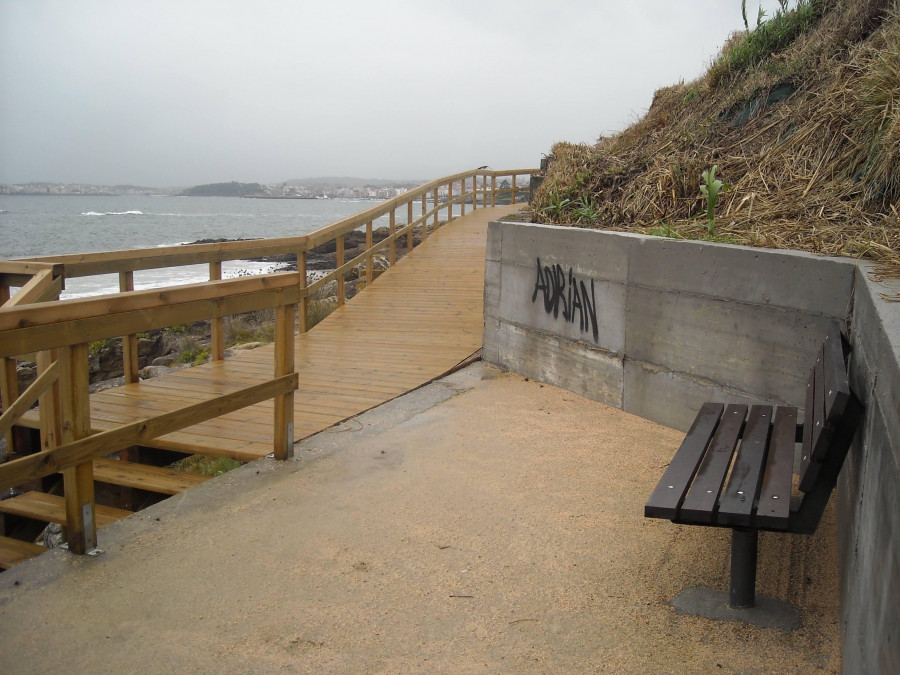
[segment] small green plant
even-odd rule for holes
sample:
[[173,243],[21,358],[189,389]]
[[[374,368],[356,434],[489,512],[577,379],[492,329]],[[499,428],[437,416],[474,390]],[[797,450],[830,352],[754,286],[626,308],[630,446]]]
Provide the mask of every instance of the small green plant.
[[229,458],[209,457],[201,455],[192,455],[171,465],[171,468],[195,474],[212,477],[218,476],[241,466],[241,462]]
[[687,238],[671,225],[667,223],[661,222],[658,226],[650,229],[646,233],[652,236],[656,236],[668,238],[685,239]]
[[548,196],[549,200],[549,204],[540,211],[549,216],[560,218],[572,203],[571,199],[556,192],[550,192]]
[[715,165],[709,170],[702,172],[701,178],[705,183],[700,185],[700,190],[707,202],[707,215],[708,233],[710,236],[714,235],[715,225],[715,208],[720,191],[727,190],[728,186],[714,177],[719,166]]
[[698,93],[697,87],[693,87],[685,95],[683,99],[683,103],[685,104],[689,103],[695,99]]
[[190,364],[193,366],[200,365],[206,362],[210,354],[210,346],[204,346],[192,339],[184,340],[181,351],[178,356],[178,362]]
[[89,345],[89,354],[95,354],[108,346],[112,343],[112,339],[105,339],[92,342]]
[[168,330],[173,333],[180,334],[186,333],[189,327],[185,324],[178,324],[171,326]]

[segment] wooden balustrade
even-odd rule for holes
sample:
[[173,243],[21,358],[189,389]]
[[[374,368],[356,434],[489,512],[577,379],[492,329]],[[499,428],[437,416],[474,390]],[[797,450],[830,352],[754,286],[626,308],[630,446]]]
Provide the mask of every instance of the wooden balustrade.
[[[517,176],[537,173],[531,169],[508,171],[477,170],[438,179],[357,214],[310,233],[294,237],[41,257],[0,263],[0,435],[6,435],[9,450],[13,450],[13,425],[36,400],[39,404],[41,451],[0,465],[0,490],[60,471],[64,482],[69,549],[82,553],[96,546],[96,519],[94,515],[92,461],[96,458],[264,400],[274,398],[274,453],[280,460],[290,456],[293,440],[293,399],[298,380],[294,370],[293,338],[295,321],[301,333],[308,329],[308,297],[333,279],[337,281],[338,304],[345,304],[344,278],[351,270],[364,268],[367,286],[375,280],[373,257],[386,251],[390,266],[397,262],[397,242],[406,236],[406,252],[413,252],[416,227],[421,227],[421,243],[427,242],[429,219],[433,228],[439,227],[442,210],[447,223],[453,220],[455,204],[463,216],[470,197],[474,208],[496,204],[499,195],[510,195],[511,203],[517,203]],[[210,320],[212,360],[225,359],[224,317],[269,308],[275,309],[275,348],[272,380],[109,431],[91,434],[87,373],[88,343],[122,336],[125,381],[138,383],[138,333],[203,319]],[[208,264],[209,282],[134,292],[135,271],[196,264]],[[297,273],[278,273],[222,281],[222,262],[282,254],[297,255]],[[67,278],[110,273],[118,273],[120,293],[56,303]],[[336,268],[311,284],[307,280],[307,252],[335,240]],[[36,354],[38,378],[25,392],[18,393],[15,356]],[[346,261],[345,237],[348,232],[365,227],[365,251]],[[375,244],[372,224],[386,214],[389,220],[388,236]],[[406,223],[398,227],[396,210],[406,206]],[[510,187],[498,189],[497,179],[510,177]],[[414,218],[414,203],[420,201],[422,214]]]
[[[293,392],[298,383],[294,367],[294,307],[308,291],[298,283],[297,273],[284,273],[258,278],[245,278],[150,291],[127,291],[117,295],[71,301],[0,308],[0,357],[8,358],[37,350],[39,373],[37,380],[8,406],[0,417],[0,433],[6,433],[37,399],[40,403],[41,451],[0,465],[0,490],[58,472],[63,474],[66,515],[66,535],[71,551],[82,553],[96,547],[96,520],[94,516],[92,460],[270,398],[275,398],[274,429],[274,453],[280,460],[290,456],[293,443]],[[227,315],[275,307],[276,315],[274,370],[271,380],[92,436],[89,401],[88,342],[184,323],[185,317],[219,319]]]

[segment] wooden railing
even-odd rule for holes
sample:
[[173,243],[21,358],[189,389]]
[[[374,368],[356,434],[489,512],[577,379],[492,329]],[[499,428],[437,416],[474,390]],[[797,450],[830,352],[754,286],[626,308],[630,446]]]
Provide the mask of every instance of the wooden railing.
[[[529,188],[526,180],[521,186],[517,181],[537,173],[537,168],[498,171],[478,170],[461,173],[432,181],[366,210],[305,235],[293,237],[50,256],[13,261],[18,264],[36,264],[62,266],[66,279],[118,272],[120,292],[128,292],[134,290],[134,271],[200,264],[208,264],[210,281],[222,279],[222,261],[249,259],[275,255],[294,254],[297,260],[298,284],[302,289],[307,286],[306,264],[307,252],[334,239],[337,260],[336,269],[310,284],[299,305],[299,330],[306,331],[308,323],[307,297],[333,280],[343,280],[353,268],[364,267],[366,284],[370,284],[374,277],[373,258],[387,248],[388,264],[394,264],[397,258],[397,245],[405,236],[406,252],[412,252],[417,231],[423,241],[427,239],[429,227],[433,230],[440,225],[442,211],[444,222],[453,220],[455,207],[464,215],[468,204],[474,209],[495,204],[505,196],[517,204]],[[136,382],[139,374],[136,333],[122,335],[125,382]],[[346,234],[364,226],[366,230],[366,250],[351,260],[344,260],[344,239]],[[211,321],[211,355],[213,360],[224,359],[224,326],[221,318]],[[374,222],[387,214],[389,218],[389,236],[374,245],[372,235]],[[337,283],[337,302],[341,306],[346,300],[343,283]],[[414,202],[421,202],[421,216],[413,218]],[[0,293],[9,286],[8,280],[0,276]],[[499,187],[505,179],[510,187]]]
[[[83,553],[96,545],[96,529],[93,516],[93,459],[261,401],[275,397],[274,450],[276,458],[290,457],[293,440],[293,390],[297,388],[293,348],[295,309],[299,306],[299,331],[307,330],[307,299],[327,283],[336,279],[338,304],[345,303],[343,278],[355,268],[364,268],[367,285],[374,280],[373,257],[386,249],[390,265],[396,262],[398,242],[412,252],[417,231],[424,243],[431,229],[454,218],[456,207],[463,216],[468,204],[473,210],[495,204],[506,195],[515,204],[529,187],[517,185],[517,179],[537,172],[534,168],[510,171],[474,170],[439,179],[311,233],[294,237],[66,255],[0,262],[0,411],[0,436],[6,434],[8,451],[13,452],[12,427],[35,402],[39,402],[41,451],[0,465],[0,490],[57,472],[63,473],[70,550]],[[275,309],[275,339],[273,380],[115,429],[91,435],[88,383],[88,345],[92,342],[122,336],[125,382],[138,382],[137,333],[205,319],[211,323],[211,359],[225,359],[223,318],[262,309]],[[134,292],[134,271],[197,264],[209,265],[209,282]],[[223,261],[287,254],[297,255],[297,271],[221,280]],[[66,279],[108,273],[118,273],[120,293],[76,300],[56,301]],[[307,283],[306,256],[309,251],[334,239],[337,267],[311,284]],[[38,379],[20,395],[16,379],[16,356],[36,355]],[[366,233],[365,251],[345,261],[345,235],[364,226]],[[373,244],[373,223],[384,215],[389,217],[389,236]],[[421,200],[421,214],[414,219],[413,204]],[[498,179],[509,180],[509,187],[498,188]]]
[[[280,459],[289,457],[293,446],[293,392],[297,386],[297,375],[294,371],[294,308],[306,291],[298,286],[296,273],[283,273],[260,277],[246,278],[62,302],[0,308],[0,357],[5,358],[37,352],[42,355],[39,378],[0,415],[0,432],[6,433],[35,401],[40,400],[41,451],[0,465],[0,489],[17,486],[34,479],[62,471],[66,505],[67,536],[70,550],[82,553],[96,546],[96,529],[93,514],[93,459],[158,437],[274,397],[274,453]],[[127,333],[151,330],[201,318],[213,318],[274,307],[276,320],[273,379],[205,401],[91,436],[89,397],[88,343]]]

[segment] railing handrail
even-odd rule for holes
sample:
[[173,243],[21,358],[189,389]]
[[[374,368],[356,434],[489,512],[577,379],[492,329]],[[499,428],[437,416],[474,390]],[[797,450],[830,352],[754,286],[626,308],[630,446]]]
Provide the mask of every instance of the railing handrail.
[[220,317],[297,303],[309,291],[299,285],[299,275],[294,271],[155,289],[141,290],[72,300],[61,303],[44,303],[0,309],[0,358],[111,338],[132,332],[143,332],[182,323]]

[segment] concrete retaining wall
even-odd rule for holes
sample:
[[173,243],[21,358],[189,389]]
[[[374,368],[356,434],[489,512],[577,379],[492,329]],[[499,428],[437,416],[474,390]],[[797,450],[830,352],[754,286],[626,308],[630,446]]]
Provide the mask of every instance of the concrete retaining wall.
[[854,389],[867,406],[866,426],[848,460],[839,484],[845,665],[848,672],[900,671],[900,562],[900,505],[898,501],[900,441],[900,303],[887,303],[878,296],[878,289],[852,261],[806,254],[588,230],[515,223],[493,223],[489,226],[485,294],[484,360],[529,377],[550,383],[685,431],[701,404],[708,400],[803,405],[806,378],[829,321],[837,319],[852,327]]

